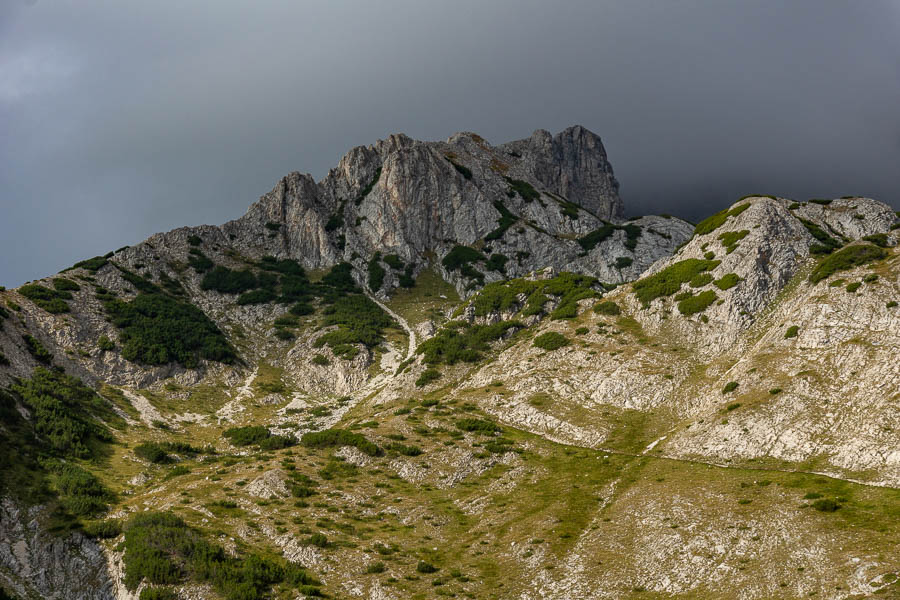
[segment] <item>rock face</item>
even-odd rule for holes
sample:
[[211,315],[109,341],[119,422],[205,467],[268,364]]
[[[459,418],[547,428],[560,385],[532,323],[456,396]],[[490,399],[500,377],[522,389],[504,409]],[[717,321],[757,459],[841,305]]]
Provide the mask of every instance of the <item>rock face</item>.
[[105,553],[98,544],[79,533],[61,536],[45,531],[42,521],[47,517],[40,506],[28,508],[18,506],[8,499],[4,499],[0,507],[0,580],[12,591],[24,598],[37,597],[53,600],[67,600],[71,598],[82,598],[86,600],[112,600],[116,597],[108,570]]

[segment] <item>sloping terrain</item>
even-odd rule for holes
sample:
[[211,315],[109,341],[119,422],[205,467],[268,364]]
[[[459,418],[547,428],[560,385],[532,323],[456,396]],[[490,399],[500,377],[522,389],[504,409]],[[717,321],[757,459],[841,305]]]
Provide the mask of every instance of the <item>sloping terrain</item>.
[[900,347],[900,218],[884,204],[863,197],[803,202],[751,195],[694,226],[672,217],[627,220],[599,137],[577,127],[493,147],[475,134],[457,134],[445,142],[416,142],[401,135],[351,152],[320,182],[290,174],[239,219],[219,227],[181,228],[0,295],[0,458],[5,463],[0,544],[0,583],[17,597],[166,598],[587,598],[817,598],[897,597],[900,572]]

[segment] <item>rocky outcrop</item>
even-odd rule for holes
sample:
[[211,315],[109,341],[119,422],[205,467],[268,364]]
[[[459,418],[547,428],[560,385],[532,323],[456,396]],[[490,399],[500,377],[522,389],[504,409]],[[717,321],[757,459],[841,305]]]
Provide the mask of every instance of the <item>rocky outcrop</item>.
[[35,597],[50,600],[68,600],[74,598],[89,600],[112,600],[116,598],[103,549],[94,541],[79,533],[60,535],[48,532],[44,522],[48,517],[41,506],[25,508],[7,498],[0,501],[0,581],[13,592],[23,598]]

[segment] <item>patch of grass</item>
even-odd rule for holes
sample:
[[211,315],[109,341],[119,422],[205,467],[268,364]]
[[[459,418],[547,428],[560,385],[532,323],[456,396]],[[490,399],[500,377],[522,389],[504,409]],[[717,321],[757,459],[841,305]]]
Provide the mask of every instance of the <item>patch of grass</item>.
[[860,282],[853,282],[848,284],[845,288],[847,292],[855,292],[861,287],[862,283]]
[[690,287],[697,288],[702,287],[708,284],[713,281],[713,276],[708,273],[701,273],[694,276],[689,282]]
[[[552,319],[572,318],[577,314],[577,301],[598,295],[592,288],[598,281],[593,277],[564,272],[550,279],[534,281],[518,278],[506,281],[490,283],[480,290],[471,302],[477,316],[485,316],[496,311],[505,312],[517,308],[519,313],[525,317],[541,313],[545,304],[553,297],[558,298],[557,307],[550,315]],[[520,296],[526,297],[524,305],[520,305]]]
[[485,241],[491,241],[501,239],[508,229],[518,221],[517,217],[510,212],[502,202],[498,200],[493,203],[493,206],[497,209],[501,216],[498,220],[498,227],[485,236]]
[[192,267],[196,272],[201,274],[206,273],[215,267],[215,263],[197,248],[192,248],[189,250],[188,261],[188,265]]
[[614,264],[615,268],[620,270],[628,267],[633,264],[633,259],[629,257],[617,257]]
[[738,385],[739,386],[738,382],[732,381],[730,382],[729,382],[724,386],[722,390],[722,394],[727,394],[732,392],[737,389]]
[[861,239],[870,242],[882,248],[889,248],[889,239],[886,233],[882,233],[872,234],[872,235],[865,236]]
[[201,288],[205,290],[213,290],[220,293],[239,294],[258,287],[258,281],[253,272],[247,269],[236,271],[220,265],[215,267],[206,274],[201,281]]
[[568,339],[560,333],[551,331],[542,334],[535,337],[533,344],[536,347],[548,351],[553,351],[566,346],[570,343]]
[[827,278],[836,272],[851,269],[855,267],[885,258],[888,254],[885,250],[871,244],[856,244],[844,248],[832,254],[824,259],[814,268],[809,277],[811,283],[815,284]]
[[98,256],[78,262],[74,265],[63,272],[68,271],[73,269],[82,268],[92,273],[95,273],[108,263],[108,256]]
[[784,339],[788,339],[797,337],[799,330],[799,326],[793,325],[788,327],[784,335]]
[[633,250],[636,248],[637,240],[642,234],[642,229],[638,226],[633,224],[619,225],[604,222],[603,226],[575,240],[582,248],[584,252],[589,252],[611,236],[615,231],[620,230],[625,232],[626,236],[626,240],[624,244],[628,249]]
[[368,286],[373,292],[377,292],[382,288],[386,272],[380,263],[381,256],[380,252],[376,252],[369,261],[368,266]]

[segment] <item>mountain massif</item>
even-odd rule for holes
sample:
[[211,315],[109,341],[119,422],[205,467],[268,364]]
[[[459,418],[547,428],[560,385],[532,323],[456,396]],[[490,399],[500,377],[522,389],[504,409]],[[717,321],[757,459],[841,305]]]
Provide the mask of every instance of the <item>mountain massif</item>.
[[851,598],[900,596],[900,215],[881,202],[861,197],[800,201],[765,195],[747,195],[696,225],[669,215],[627,218],[601,138],[579,126],[494,146],[472,132],[423,143],[399,134],[350,152],[321,180],[291,172],[236,221],[165,232],[0,295],[0,458],[5,466],[0,492],[0,585],[10,597],[119,599],[388,598]]

